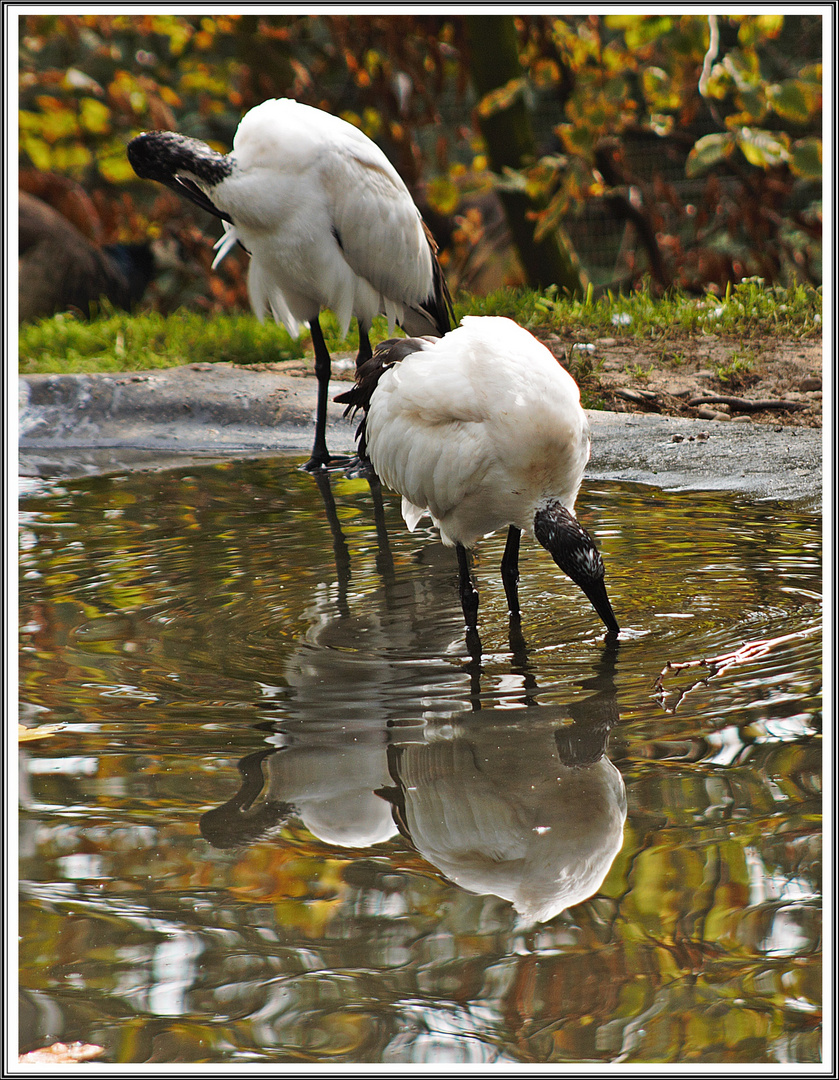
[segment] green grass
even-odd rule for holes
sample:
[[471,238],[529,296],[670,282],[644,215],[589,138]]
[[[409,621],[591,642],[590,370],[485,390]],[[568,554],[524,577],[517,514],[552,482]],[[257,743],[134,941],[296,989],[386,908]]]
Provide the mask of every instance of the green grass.
[[821,290],[809,286],[765,287],[759,279],[752,278],[730,288],[724,297],[709,294],[703,297],[689,296],[675,291],[656,299],[646,292],[618,295],[607,292],[597,295],[592,288],[584,299],[575,300],[559,296],[555,288],[541,294],[528,290],[503,290],[482,298],[475,298],[458,304],[458,314],[496,314],[510,317],[532,330],[539,328],[556,332],[627,338],[670,336],[677,334],[726,333],[746,335],[753,333],[801,337],[821,332]]
[[[676,293],[657,300],[644,293],[595,296],[592,289],[582,301],[559,296],[556,290],[501,290],[484,297],[463,297],[456,304],[456,315],[506,315],[534,332],[551,333],[586,341],[607,336],[625,339],[675,338],[686,334],[772,335],[796,338],[819,334],[821,327],[821,291],[809,287],[767,288],[753,278],[731,288],[725,296],[691,297]],[[19,336],[20,373],[124,371],[223,361],[244,365],[295,359],[311,354],[308,333],[296,341],[271,320],[261,325],[250,313],[212,317],[180,310],[166,317],[154,313],[128,314],[114,311],[87,323],[66,314],[23,327]],[[331,313],[324,313],[321,322],[330,352],[356,351],[355,329],[343,340]],[[374,343],[388,336],[387,320],[377,319],[370,336]]]
[[736,386],[740,385],[744,379],[753,369],[756,361],[754,353],[749,349],[744,352],[732,352],[725,362],[714,366],[715,375],[720,382]]
[[69,316],[57,316],[21,328],[19,338],[20,373],[120,371],[169,367],[193,363],[226,361],[249,364],[291,359],[304,356],[304,342],[291,339],[284,329],[271,323],[261,324],[252,316],[241,314],[209,318],[193,312],[180,311],[167,317],[154,313],[132,314],[117,312],[87,322]]

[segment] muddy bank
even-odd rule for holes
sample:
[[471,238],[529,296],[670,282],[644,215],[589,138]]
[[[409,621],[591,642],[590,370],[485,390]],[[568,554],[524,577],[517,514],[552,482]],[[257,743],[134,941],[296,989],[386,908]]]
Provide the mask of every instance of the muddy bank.
[[[183,463],[185,457],[268,456],[278,454],[307,454],[311,445],[316,392],[314,379],[223,364],[199,364],[188,367],[142,373],[26,376],[20,379],[19,420],[20,472],[27,475],[84,474],[143,467],[171,467]],[[819,428],[779,424],[702,420],[667,415],[591,411],[592,457],[586,478],[634,481],[673,490],[736,490],[758,498],[790,500],[818,509],[822,499],[822,434]],[[343,417],[341,406],[330,405],[328,439],[331,451],[348,452],[353,448],[355,424]]]

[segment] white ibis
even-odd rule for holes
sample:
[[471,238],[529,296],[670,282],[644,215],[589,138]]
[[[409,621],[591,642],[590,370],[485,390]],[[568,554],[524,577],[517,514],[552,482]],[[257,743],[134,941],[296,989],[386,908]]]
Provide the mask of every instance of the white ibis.
[[161,182],[225,222],[216,263],[237,241],[251,254],[248,283],[251,305],[261,321],[269,312],[295,336],[308,323],[313,339],[318,390],[315,438],[309,469],[323,467],[333,461],[326,448],[325,429],[331,361],[318,320],[322,308],[333,310],[344,334],[355,315],[359,332],[358,366],[371,356],[369,333],[373,318],[380,313],[412,334],[444,335],[451,327],[451,300],[436,254],[436,245],[402,179],[381,149],[357,128],[334,115],[290,99],[272,99],[248,111],[238,126],[231,153],[223,156],[202,142],[171,131],[152,131],[137,136],[128,145],[128,157],[137,175]]
[[590,534],[575,520],[574,504],[590,451],[589,429],[577,385],[544,345],[513,321],[502,317],[466,317],[460,326],[439,339],[424,337],[384,341],[360,370],[354,388],[335,399],[365,414],[359,427],[359,454],[366,454],[383,482],[402,496],[402,514],[411,532],[425,514],[429,514],[445,545],[456,547],[459,566],[460,596],[468,631],[477,629],[478,594],[470,570],[468,551],[478,539],[507,525],[509,533],[500,569],[510,612],[518,617],[518,560],[521,532],[530,530],[562,570],[583,590],[612,636],[620,631],[604,585],[604,562]]

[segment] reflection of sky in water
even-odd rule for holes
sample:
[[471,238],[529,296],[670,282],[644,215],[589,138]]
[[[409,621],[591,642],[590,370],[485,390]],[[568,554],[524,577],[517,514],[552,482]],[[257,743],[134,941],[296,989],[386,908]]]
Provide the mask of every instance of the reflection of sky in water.
[[[678,1060],[700,1021],[716,1062],[757,1054],[812,1061],[817,1031],[793,1026],[820,1005],[813,971],[819,959],[820,642],[800,635],[819,619],[820,523],[805,514],[717,495],[675,495],[607,483],[581,495],[579,514],[603,547],[612,604],[628,630],[609,669],[596,616],[532,544],[522,548],[522,638],[511,635],[498,570],[503,536],[479,547],[481,655],[465,649],[454,560],[427,530],[407,535],[394,499],[384,501],[391,563],[382,555],[364,482],[333,479],[345,547],[336,546],[311,480],[280,463],[236,462],[221,468],[35,484],[23,505],[21,719],[32,726],[62,723],[57,735],[21,746],[24,1032],[101,1041],[128,1060],[476,1063]],[[760,657],[716,672],[667,672],[662,694],[654,686],[666,663],[726,655],[753,641],[787,637]],[[584,892],[563,896],[556,869],[588,834],[600,859]],[[555,904],[518,916],[504,896],[529,856],[531,880],[548,879]],[[724,1015],[733,996],[748,1046],[729,1045]],[[217,811],[218,837],[232,846],[213,846],[199,831]]]

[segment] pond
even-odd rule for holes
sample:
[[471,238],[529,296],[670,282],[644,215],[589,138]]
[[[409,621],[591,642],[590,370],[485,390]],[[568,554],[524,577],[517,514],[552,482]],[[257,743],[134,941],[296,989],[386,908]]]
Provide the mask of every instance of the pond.
[[430,528],[407,533],[396,496],[339,473],[318,484],[291,456],[222,461],[84,477],[22,478],[20,719],[41,738],[20,745],[20,1051],[59,1041],[100,1044],[103,1063],[442,1066],[680,1063],[813,1063],[821,1061],[821,530],[819,517],[784,504],[607,482],[584,484],[576,509],[605,555],[609,595],[624,632],[613,646],[585,597],[532,541],[521,547],[521,626],[510,624],[499,572],[503,534],[478,545],[480,646],[465,642],[455,559]]

